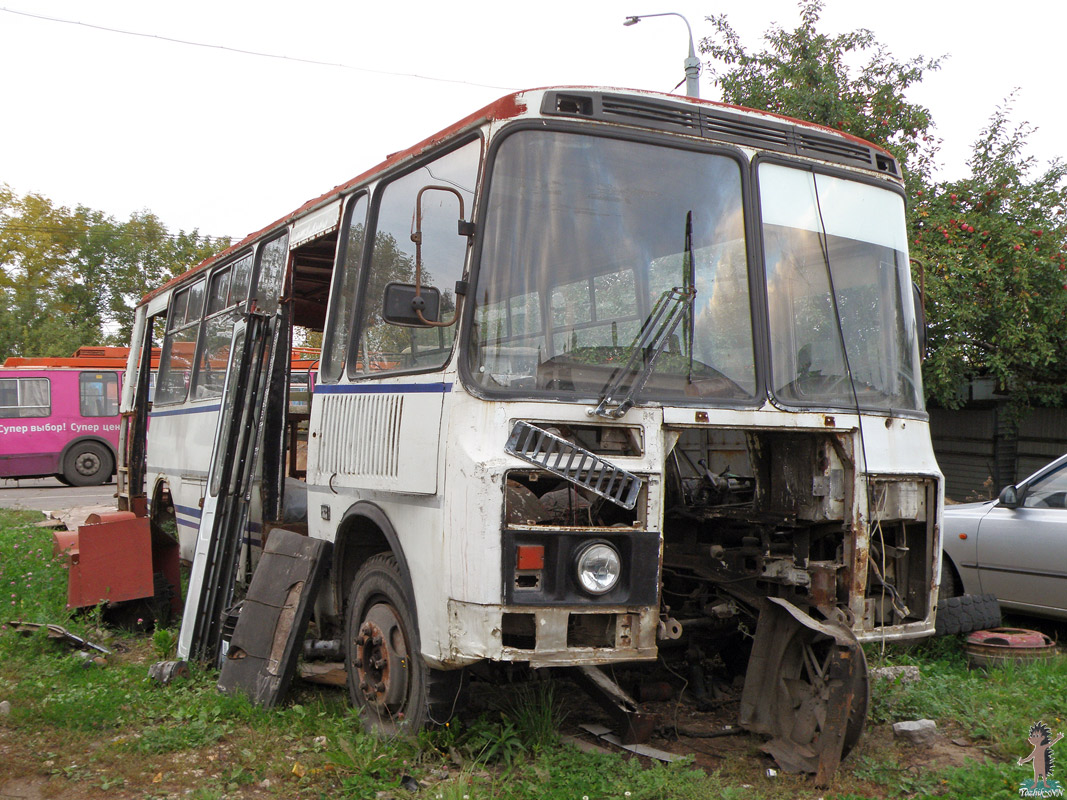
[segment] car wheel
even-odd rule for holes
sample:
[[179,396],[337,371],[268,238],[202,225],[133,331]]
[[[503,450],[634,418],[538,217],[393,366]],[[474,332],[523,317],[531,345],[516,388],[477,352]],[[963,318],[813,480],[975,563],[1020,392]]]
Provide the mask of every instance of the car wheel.
[[949,559],[947,555],[943,554],[939,598],[946,598],[959,596],[962,592],[962,587],[954,565]]
[[348,688],[352,703],[360,710],[366,729],[388,736],[394,735],[404,729],[413,733],[431,723],[442,724],[449,720],[456,707],[462,686],[463,670],[443,671],[431,669],[422,658],[412,610],[414,603],[405,589],[395,557],[391,554],[380,554],[367,560],[356,574],[350,591],[346,622],[346,667]]
[[113,470],[113,459],[109,450],[104,446],[98,443],[89,441],[76,444],[70,449],[64,459],[63,476],[68,484],[74,486],[86,486],[103,484],[111,477]]

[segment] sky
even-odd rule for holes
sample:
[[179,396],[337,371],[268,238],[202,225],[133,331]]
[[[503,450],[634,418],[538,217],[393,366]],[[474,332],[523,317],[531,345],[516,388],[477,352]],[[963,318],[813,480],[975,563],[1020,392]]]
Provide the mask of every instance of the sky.
[[[304,0],[300,3],[271,0],[188,0],[170,4],[140,0],[0,0],[0,181],[19,194],[39,193],[68,208],[81,204],[124,220],[137,211],[153,211],[171,231],[198,229],[201,234],[241,238],[512,90],[553,85],[596,85],[670,91],[681,81],[688,42],[684,21],[670,15],[623,27],[627,15],[673,12],[685,15],[697,41],[713,32],[707,16],[725,14],[750,50],[761,45],[762,33],[774,22],[789,30],[800,23],[795,0],[677,0],[542,0],[534,4],[481,0],[454,3],[422,0]],[[948,56],[943,66],[907,95],[930,108],[942,143],[942,178],[963,177],[971,146],[994,110],[1013,94],[1011,120],[1035,126],[1027,153],[1043,162],[1064,156],[1063,34],[1067,5],[1045,0],[950,2],[946,0],[901,0],[880,4],[858,0],[826,0],[819,29],[832,34],[868,27],[896,58]],[[702,98],[721,99],[706,66],[699,82]]]

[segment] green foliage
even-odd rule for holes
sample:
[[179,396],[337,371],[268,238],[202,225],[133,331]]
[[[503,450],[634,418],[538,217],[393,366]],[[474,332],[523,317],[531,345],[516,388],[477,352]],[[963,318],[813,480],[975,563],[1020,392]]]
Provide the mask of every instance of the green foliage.
[[1067,387],[1062,354],[1067,351],[1067,263],[1063,252],[1067,247],[1067,165],[1057,161],[1034,176],[1036,165],[1025,153],[1027,125],[1011,126],[1008,117],[1010,106],[998,109],[974,146],[970,178],[938,185],[918,194],[912,210],[912,251],[921,263],[926,287],[926,307],[930,320],[930,352],[924,372],[927,392],[948,407],[958,405],[957,388],[974,377],[992,377],[1017,411],[1033,403],[1062,405]]
[[907,169],[921,176],[927,174],[935,147],[930,131],[933,123],[929,109],[905,99],[905,90],[921,81],[926,72],[939,69],[942,60],[917,56],[902,62],[896,59],[870,30],[862,29],[834,36],[817,31],[823,0],[804,0],[799,4],[801,24],[790,32],[774,24],[764,35],[765,48],[758,50],[747,50],[725,15],[708,18],[716,33],[702,41],[699,49],[723,65],[709,64],[714,81],[721,87],[725,102],[770,111],[825,125],[879,144],[892,152]]
[[1067,398],[1067,366],[1060,355],[1067,351],[1067,274],[1063,255],[1067,244],[1067,166],[1057,161],[1040,171],[1025,151],[1028,125],[1010,125],[1010,104],[996,110],[975,143],[966,179],[935,182],[937,144],[930,110],[908,100],[905,94],[943,61],[917,56],[900,62],[866,29],[831,36],[818,29],[823,0],[800,0],[800,23],[793,31],[774,25],[764,34],[764,47],[748,49],[723,15],[709,19],[716,33],[702,41],[701,50],[716,60],[709,65],[726,101],[817,122],[888,148],[901,162],[909,200],[908,223],[916,279],[922,284],[930,333],[928,356],[923,367],[925,394],[947,408],[958,406],[967,380],[990,377],[1018,415],[1032,404],[1061,405]]
[[163,628],[158,628],[152,633],[153,645],[157,658],[161,660],[166,660],[170,658],[176,649],[178,635],[174,630]]
[[911,663],[920,665],[922,680],[913,683],[878,681],[873,683],[869,719],[875,723],[927,718],[944,723],[958,723],[966,729],[969,738],[983,741],[1002,758],[1013,758],[1025,754],[1021,749],[1026,746],[1026,728],[1036,720],[1044,720],[1057,729],[1063,724],[1063,711],[1060,700],[1067,692],[1067,660],[1061,658],[1022,666],[1010,665],[984,670],[971,670],[960,653],[960,643],[956,638],[946,638],[941,641],[954,643],[956,653],[946,652],[945,657],[935,661],[919,649],[891,655],[888,663]]
[[0,360],[12,355],[35,356],[70,356],[78,346],[111,343],[125,344],[129,341],[134,306],[146,292],[229,245],[229,240],[201,236],[197,231],[170,234],[159,218],[148,212],[137,212],[125,223],[83,206],[72,209],[55,206],[49,199],[33,193],[18,198],[9,188],[0,184]]
[[463,748],[474,760],[488,763],[501,762],[508,766],[512,766],[518,758],[526,753],[527,748],[515,724],[505,714],[500,713],[498,721],[492,721],[486,717],[481,718],[470,726],[462,740]]
[[[62,555],[53,557],[52,532],[32,526],[41,518],[39,514],[0,509],[0,609],[0,621],[17,620],[65,624],[70,615],[65,609],[67,585],[66,560]],[[0,658],[4,652],[0,645]],[[10,637],[0,637],[1,642]]]
[[566,717],[566,713],[560,701],[556,699],[554,685],[550,682],[544,681],[523,685],[515,692],[507,706],[508,716],[512,719],[521,739],[531,752],[540,752],[559,746],[559,731]]
[[402,739],[388,741],[372,735],[360,733],[350,738],[344,737],[337,739],[336,749],[329,752],[328,757],[341,776],[341,785],[348,797],[373,797],[376,792],[397,788],[407,769],[406,758],[409,741]]

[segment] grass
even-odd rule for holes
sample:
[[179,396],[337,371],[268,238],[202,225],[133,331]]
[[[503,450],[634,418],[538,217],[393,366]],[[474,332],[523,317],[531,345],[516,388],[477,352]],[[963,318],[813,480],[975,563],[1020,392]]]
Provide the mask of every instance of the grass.
[[988,670],[971,670],[956,638],[943,638],[892,655],[885,663],[918,665],[923,679],[916,683],[886,683],[874,694],[869,719],[875,723],[924,718],[957,723],[968,738],[981,743],[994,758],[1013,759],[1030,751],[1026,741],[1028,728],[1034,721],[1043,720],[1055,730],[1061,730],[1067,706],[1067,660],[1062,657],[1023,666],[1011,664]]
[[[1067,667],[1062,660],[984,672],[968,670],[957,639],[943,639],[912,648],[868,648],[871,664],[916,664],[923,678],[919,683],[874,683],[868,733],[827,790],[816,789],[809,777],[764,774],[769,762],[758,751],[757,737],[736,738],[735,749],[720,759],[652,765],[614,754],[586,753],[560,742],[560,729],[567,721],[563,700],[552,681],[511,685],[479,716],[467,716],[416,736],[387,741],[365,734],[341,691],[294,686],[289,705],[269,712],[216,690],[217,673],[193,666],[191,678],[164,687],[147,678],[148,665],[173,651],[175,631],[166,629],[147,635],[105,629],[98,613],[70,614],[64,610],[66,581],[63,559],[53,559],[49,532],[31,526],[36,515],[0,510],[0,600],[0,699],[11,702],[10,715],[0,718],[0,788],[11,777],[45,782],[43,796],[218,800],[222,798],[392,798],[427,797],[433,800],[605,800],[666,800],[791,798],[1014,797],[1031,772],[1014,761],[1029,752],[1026,736],[1029,725],[1040,718],[1059,732],[1067,705]],[[976,761],[950,764],[919,750],[900,747],[885,731],[890,722],[924,717],[935,719],[946,738],[967,738]],[[39,633],[26,638],[5,625],[9,619],[57,623],[114,651],[105,667],[87,661],[69,647]]]

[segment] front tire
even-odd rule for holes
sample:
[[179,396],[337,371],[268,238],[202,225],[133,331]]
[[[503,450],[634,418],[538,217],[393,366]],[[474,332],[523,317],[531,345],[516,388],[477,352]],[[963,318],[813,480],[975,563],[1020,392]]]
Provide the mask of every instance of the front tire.
[[422,658],[413,610],[414,602],[405,589],[395,557],[388,552],[369,558],[357,572],[350,591],[346,620],[346,668],[349,693],[353,705],[360,709],[364,725],[369,730],[390,737],[402,731],[414,732],[430,724],[442,724],[448,720],[455,709],[461,688],[462,670],[443,672],[431,669]]
[[71,447],[64,459],[63,466],[63,477],[70,486],[87,486],[104,484],[111,477],[113,470],[113,458],[108,448],[96,442],[87,441],[78,443]]

